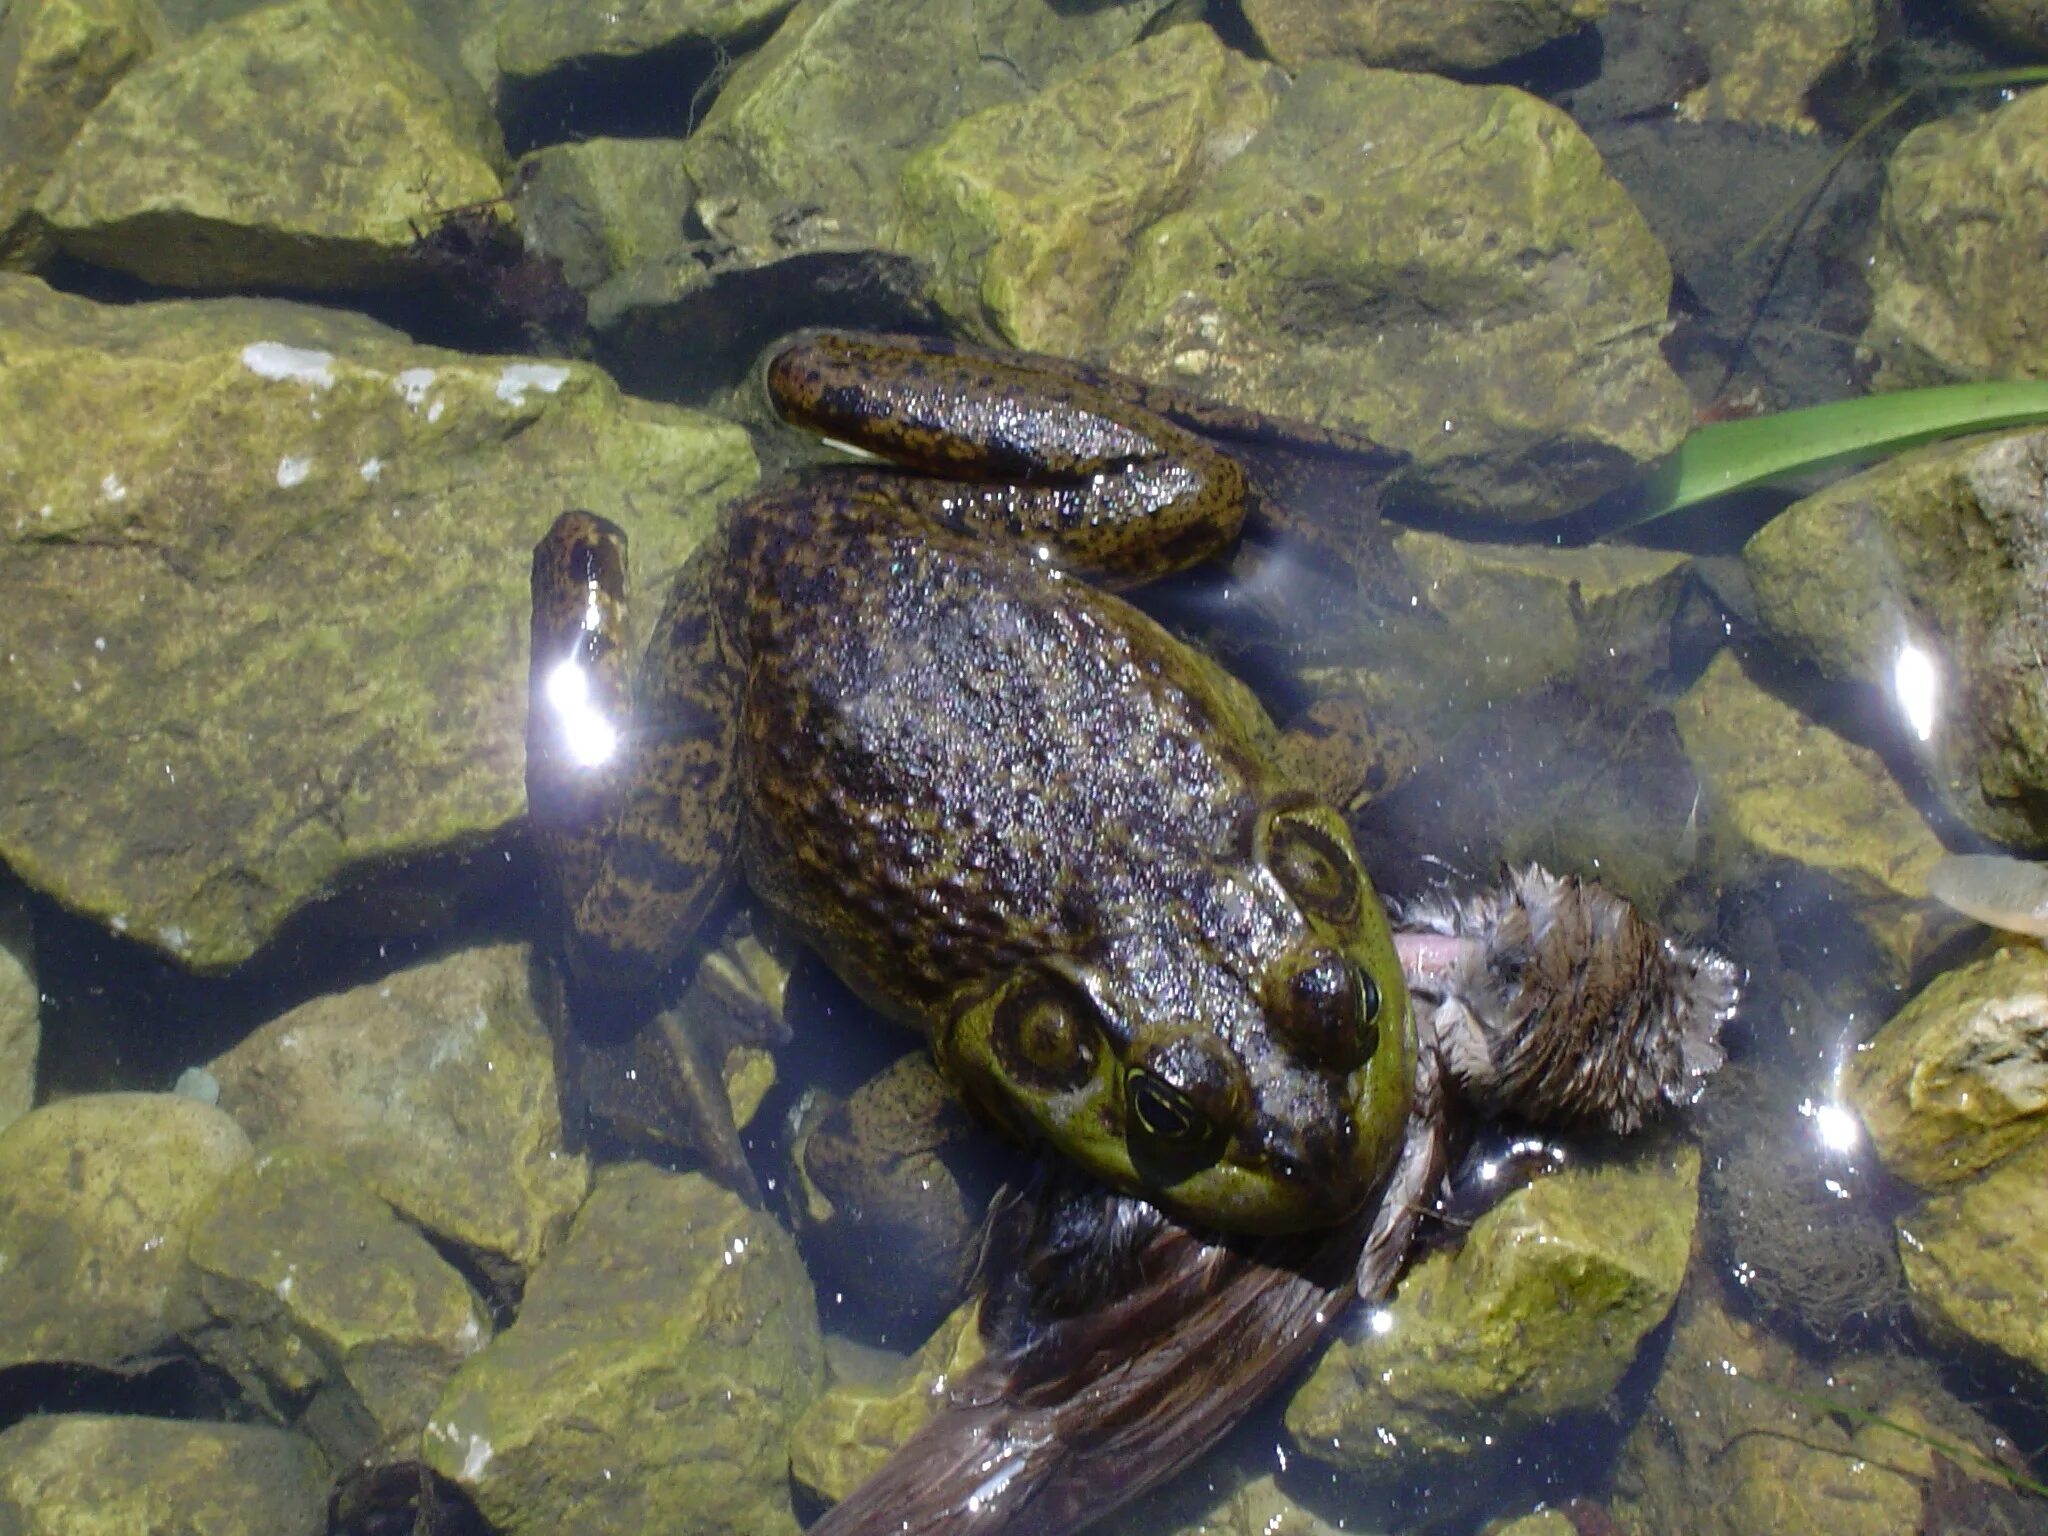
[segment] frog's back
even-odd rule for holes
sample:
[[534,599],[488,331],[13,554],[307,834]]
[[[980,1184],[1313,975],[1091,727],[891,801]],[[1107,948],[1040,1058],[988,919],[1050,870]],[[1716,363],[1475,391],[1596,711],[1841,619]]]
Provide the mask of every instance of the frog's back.
[[726,609],[748,671],[741,720],[742,773],[751,786],[745,851],[755,886],[811,933],[854,983],[899,1014],[916,1018],[962,985],[1038,952],[1078,953],[1122,916],[1183,902],[1239,837],[1263,787],[1239,702],[1203,661],[1118,599],[1057,575],[1028,552],[941,531],[850,482],[830,496],[813,486],[754,502],[732,532],[736,584]]

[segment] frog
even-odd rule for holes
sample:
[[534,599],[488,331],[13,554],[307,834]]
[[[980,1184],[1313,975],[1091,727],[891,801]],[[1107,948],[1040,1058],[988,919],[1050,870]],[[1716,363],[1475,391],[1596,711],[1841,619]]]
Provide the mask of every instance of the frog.
[[740,880],[873,1009],[923,1035],[946,1082],[995,1129],[1207,1231],[1273,1233],[1327,1229],[1368,1205],[1400,1154],[1414,1092],[1415,1042],[1389,923],[1341,814],[1281,764],[1271,721],[1243,683],[1123,595],[1224,554],[1252,520],[1285,518],[1214,432],[1236,420],[1112,374],[930,339],[816,332],[776,349],[763,374],[783,419],[880,456],[892,466],[814,474],[743,498],[675,581],[637,669],[626,654],[627,548],[623,530],[588,511],[561,514],[535,549],[527,772],[531,824],[563,913],[569,970],[587,989],[646,990],[686,951],[723,891]]

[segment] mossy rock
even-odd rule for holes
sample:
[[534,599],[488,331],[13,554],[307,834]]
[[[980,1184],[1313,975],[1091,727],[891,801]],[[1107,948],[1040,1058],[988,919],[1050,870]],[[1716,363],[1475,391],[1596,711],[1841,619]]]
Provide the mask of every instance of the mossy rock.
[[1340,59],[1376,66],[1440,73],[1485,70],[1598,22],[1606,13],[1609,0],[1527,0],[1512,5],[1434,0],[1245,0],[1245,16],[1259,40],[1284,67],[1295,71],[1322,59]]

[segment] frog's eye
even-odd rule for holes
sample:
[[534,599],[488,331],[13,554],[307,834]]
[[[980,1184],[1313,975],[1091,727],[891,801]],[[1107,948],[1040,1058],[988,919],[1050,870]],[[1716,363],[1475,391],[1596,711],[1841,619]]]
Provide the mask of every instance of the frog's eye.
[[1262,846],[1254,852],[1294,899],[1311,913],[1333,923],[1347,925],[1356,919],[1361,905],[1361,884],[1341,821],[1327,808],[1311,804],[1275,810],[1264,820]]
[[1151,1074],[1135,1071],[1127,1077],[1126,1091],[1128,1107],[1133,1125],[1150,1139],[1166,1147],[1189,1148],[1199,1145],[1211,1135],[1210,1127],[1199,1115],[1191,1099]]
[[1282,973],[1277,988],[1268,992],[1270,1021],[1282,1036],[1324,1066],[1349,1073],[1376,1054],[1379,1041],[1378,1019],[1383,1003],[1382,991],[1369,969],[1355,964],[1337,949],[1316,948]]
[[1060,1091],[1077,1088],[1094,1076],[1100,1054],[1092,1004],[1057,978],[1033,974],[1015,980],[995,1002],[990,1029],[991,1044],[1005,1071],[1016,1081],[1044,1091]]

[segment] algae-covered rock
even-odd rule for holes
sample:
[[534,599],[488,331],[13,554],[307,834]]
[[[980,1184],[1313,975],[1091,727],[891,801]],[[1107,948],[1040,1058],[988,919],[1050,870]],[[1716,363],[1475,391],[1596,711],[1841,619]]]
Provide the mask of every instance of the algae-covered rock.
[[0,891],[0,1131],[27,1113],[34,1101],[40,1037],[40,995],[34,967],[33,939],[27,907],[18,894]]
[[1673,711],[1702,786],[1716,863],[1723,879],[1735,885],[1767,877],[1771,868],[1788,862],[1829,878],[1846,894],[1859,921],[1903,969],[1957,925],[1957,918],[1933,907],[1926,899],[1926,878],[1944,851],[1876,754],[1813,722],[1751,680],[1732,651],[1722,651]]
[[949,0],[803,0],[764,46],[740,62],[690,141],[688,168],[699,189],[697,211],[704,227],[742,262],[764,261],[800,248],[846,249],[876,242],[900,215],[898,176],[910,151],[951,124],[982,108],[1020,99],[1135,41],[1167,6],[1167,0],[1079,8],[1050,0],[1015,0],[1003,5],[964,7]]
[[1307,1456],[1340,1466],[1386,1472],[1417,1456],[1461,1456],[1506,1435],[1539,1427],[1555,1414],[1592,1408],[1603,1402],[1632,1364],[1641,1339],[1669,1313],[1685,1271],[1697,1212],[1698,1150],[1684,1147],[1651,1154],[1634,1164],[1558,1174],[1513,1193],[1476,1222],[1457,1251],[1429,1256],[1403,1277],[1393,1299],[1361,1332],[1332,1346],[1288,1404],[1284,1422]]
[[168,1094],[116,1093],[75,1097],[35,1110],[0,1133],[0,1367],[29,1362],[69,1362],[117,1369],[168,1345],[192,1220],[220,1181],[252,1156],[249,1140],[229,1116],[189,1098]]
[[1878,384],[1893,387],[1981,378],[2048,378],[2048,314],[2038,300],[2040,251],[2048,240],[2048,202],[2040,192],[2048,178],[2048,89],[2033,89],[1988,113],[1951,117],[1919,127],[1898,146],[1888,168],[1877,243],[1870,274],[1874,306],[1861,343],[1879,358]]
[[1292,71],[1328,57],[1415,71],[1474,71],[1486,69],[1599,21],[1606,13],[1609,0],[1533,0],[1509,5],[1476,0],[1354,0],[1245,0],[1244,11],[1256,35],[1273,57]]
[[150,0],[24,0],[0,9],[0,267],[28,267],[42,259],[49,250],[48,232],[28,218],[34,199],[66,146],[115,82],[169,38],[169,27]]
[[1961,9],[1973,16],[1983,25],[2015,45],[2041,53],[2048,53],[2048,0],[1960,0]]
[[397,281],[415,236],[409,220],[497,196],[503,151],[481,97],[453,61],[442,62],[434,43],[401,0],[289,0],[202,30],[125,75],[76,134],[38,198],[35,209],[66,253],[166,286],[212,290],[258,285],[303,289],[351,289]]
[[[1272,1474],[1236,1477],[1218,1494],[1219,1477],[1191,1480],[1137,1504],[1105,1528],[1104,1536],[1153,1536],[1162,1531],[1177,1536],[1336,1536],[1362,1528],[1348,1520],[1328,1521],[1290,1496]],[[1201,1512],[1180,1519],[1183,1507],[1195,1505]]]
[[1831,674],[1892,692],[1900,660],[1911,648],[1928,659],[1936,678],[1927,721],[1912,723],[1933,782],[1955,813],[1989,837],[2032,850],[2048,847],[2048,691],[2042,687],[2042,656],[2048,656],[2048,612],[2037,598],[2048,582],[2048,432],[2037,431],[1924,448],[1830,487],[1794,505],[1753,536],[1744,552],[1760,620],[1779,644]]
[[522,814],[529,549],[562,508],[587,506],[627,525],[643,589],[653,592],[754,469],[744,432],[692,412],[626,399],[595,369],[425,349],[368,320],[304,306],[243,299],[104,307],[55,293],[32,278],[0,276],[0,611],[35,614],[36,645],[14,647],[0,674],[0,860],[59,900],[201,968],[225,968],[251,955],[289,913],[355,866],[487,837]]
[[1844,1087],[1888,1171],[1923,1188],[1941,1188],[1967,1178],[2048,1133],[2048,953],[2031,944],[2008,947],[1939,976],[1892,1018],[1868,1045],[1849,1057]]
[[11,1536],[316,1536],[327,1530],[328,1471],[310,1443],[280,1430],[248,1425],[186,1423],[154,1418],[66,1414],[31,1418],[0,1434],[0,1530]]
[[455,1371],[489,1336],[489,1317],[458,1272],[334,1157],[304,1146],[284,1144],[224,1178],[193,1229],[189,1250],[195,1319],[180,1330],[201,1356],[233,1375],[249,1399],[312,1437],[336,1465],[355,1465],[368,1456],[410,1461],[430,1412]]
[[524,946],[500,945],[460,953],[294,1008],[210,1063],[222,1105],[262,1148],[297,1141],[327,1150],[408,1219],[510,1279],[533,1264],[561,1233],[586,1193],[585,1159],[564,1150],[549,1033],[535,1012]]
[[857,1373],[839,1368],[849,1353],[841,1350],[835,1359],[835,1381],[803,1412],[790,1437],[790,1473],[798,1483],[829,1500],[843,1499],[875,1472],[943,1407],[949,1385],[982,1359],[984,1350],[978,1326],[978,1303],[969,1303],[955,1310],[914,1354],[891,1371]]
[[1756,1536],[1901,1536],[1922,1530],[1923,1491],[1936,1469],[1934,1442],[1983,1456],[1995,1442],[1987,1428],[1924,1373],[1893,1357],[1834,1363],[1826,1373],[1805,1365],[1791,1349],[1757,1326],[1732,1318],[1704,1286],[1683,1301],[1650,1407],[1628,1437],[1615,1476],[1614,1516],[1620,1529],[1636,1536]]
[[596,138],[539,149],[521,161],[517,198],[522,233],[531,245],[561,262],[566,281],[593,298],[592,319],[601,324],[608,315],[602,286],[619,274],[677,257],[694,190],[683,164],[684,147],[679,140]]
[[922,1050],[901,1058],[841,1101],[828,1095],[817,1096],[792,1139],[792,1208],[809,1266],[821,1289],[844,1293],[871,1329],[921,1331],[960,1296],[987,1193],[977,1200],[954,1166],[962,1150],[979,1144],[984,1136]]
[[1807,98],[1822,80],[1856,61],[1867,62],[1881,40],[1881,0],[1697,0],[1687,8],[1687,31],[1706,56],[1710,79],[1680,102],[1680,112],[1690,118],[1719,119],[1812,132],[1816,127],[1807,110]]
[[965,119],[909,160],[901,178],[907,213],[900,244],[926,258],[935,271],[937,301],[957,324],[989,341],[1069,356],[1094,347],[1140,228],[1180,205],[1200,176],[1242,149],[1266,123],[1283,77],[1225,47],[1207,26],[1179,26],[1125,49],[1022,102],[993,107]]
[[1660,355],[1671,271],[1655,238],[1585,136],[1558,110],[1511,88],[1463,86],[1431,77],[1326,64],[1304,70],[1262,134],[1144,234],[1111,316],[1107,355],[1115,366],[1221,400],[1363,434],[1414,453],[1418,464],[1399,494],[1455,510],[1526,521],[1569,512],[1676,445],[1691,422],[1685,391]]
[[731,46],[769,25],[789,9],[795,0],[635,0],[602,6],[560,5],[548,0],[510,0],[499,12],[496,62],[503,75],[514,81],[530,80],[567,65],[587,64],[594,60],[623,58],[695,45],[707,48]]
[[788,1236],[771,1221],[702,1175],[676,1175],[643,1165],[619,1165],[603,1171],[566,1242],[533,1274],[517,1321],[457,1372],[426,1433],[426,1461],[464,1489],[497,1532],[661,1531],[667,1536],[795,1533],[788,1491],[789,1432],[819,1387],[821,1346],[811,1289]]
[[1928,1198],[1918,1210],[1898,1217],[1900,1254],[1918,1314],[1939,1335],[1963,1335],[2048,1373],[2048,1250],[2048,1139],[2038,1138],[1975,1179],[1948,1193]]

